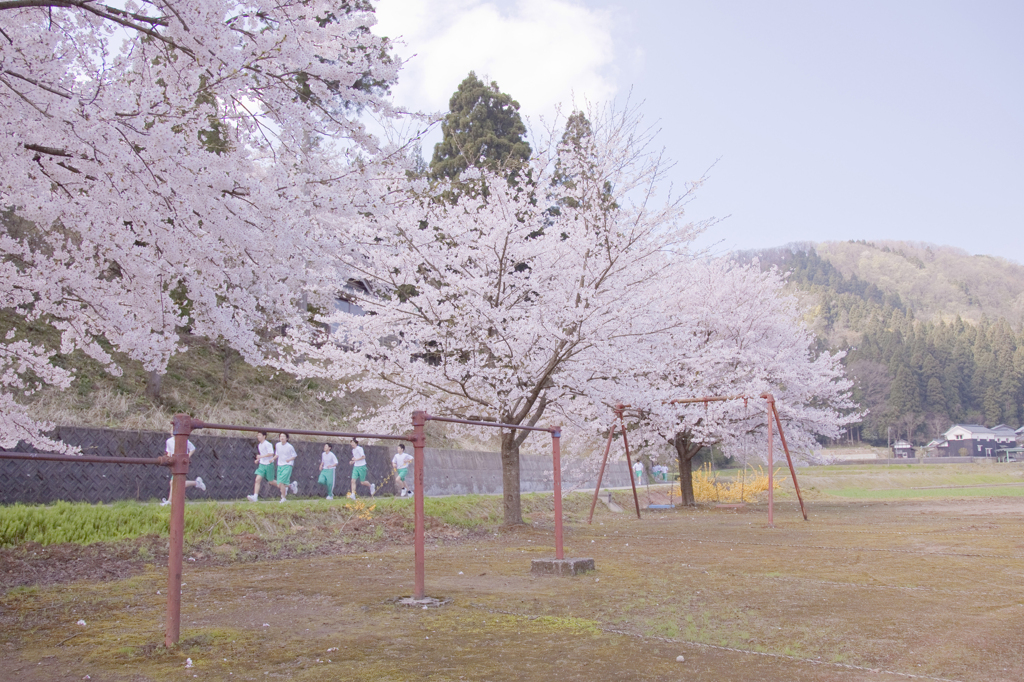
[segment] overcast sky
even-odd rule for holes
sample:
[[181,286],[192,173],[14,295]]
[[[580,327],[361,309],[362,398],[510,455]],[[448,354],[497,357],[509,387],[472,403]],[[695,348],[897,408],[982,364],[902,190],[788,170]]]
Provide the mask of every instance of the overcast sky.
[[398,103],[424,111],[443,111],[459,82],[473,69],[517,99],[532,126],[570,99],[640,101],[645,118],[662,130],[657,140],[677,163],[672,175],[679,187],[713,167],[690,210],[692,219],[725,218],[699,242],[719,252],[804,241],[898,239],[947,245],[1024,262],[1024,2],[865,1],[844,2],[631,0],[379,0],[377,33],[404,40],[398,51],[408,61],[395,94]]

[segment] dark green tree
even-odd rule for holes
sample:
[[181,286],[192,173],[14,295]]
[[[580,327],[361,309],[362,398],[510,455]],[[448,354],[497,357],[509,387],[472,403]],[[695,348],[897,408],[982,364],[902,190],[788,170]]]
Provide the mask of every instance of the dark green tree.
[[492,81],[488,86],[471,71],[449,100],[449,112],[441,123],[443,138],[435,147],[430,166],[431,179],[455,179],[470,166],[489,170],[515,180],[530,157],[532,149],[523,138],[526,128],[519,114],[520,104],[509,95],[500,91],[497,83]]

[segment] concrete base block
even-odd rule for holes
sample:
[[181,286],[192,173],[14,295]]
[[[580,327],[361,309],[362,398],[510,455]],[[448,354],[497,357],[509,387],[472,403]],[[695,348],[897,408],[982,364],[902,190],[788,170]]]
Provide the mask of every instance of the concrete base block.
[[397,597],[389,601],[398,605],[407,607],[427,609],[434,608],[440,608],[453,602],[452,598],[441,599],[430,597],[425,597],[422,599],[418,599],[411,597]]
[[595,570],[595,563],[593,558],[569,558],[565,559],[532,559],[531,573],[535,575],[544,575],[571,576],[586,572]]

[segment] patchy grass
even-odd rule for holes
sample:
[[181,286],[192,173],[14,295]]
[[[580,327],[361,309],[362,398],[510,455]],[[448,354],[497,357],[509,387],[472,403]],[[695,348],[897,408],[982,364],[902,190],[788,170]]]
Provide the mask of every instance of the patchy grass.
[[[966,497],[959,488],[941,490],[943,499],[840,501],[834,495],[839,481],[860,480],[801,470],[801,482],[823,486],[806,522],[782,488],[775,509],[775,528],[768,528],[764,503],[724,510],[712,506],[645,514],[642,520],[598,506],[593,526],[585,523],[591,497],[582,493],[567,497],[566,555],[594,557],[597,571],[572,578],[540,578],[529,574],[530,560],[553,554],[551,495],[524,495],[525,527],[500,529],[500,497],[428,498],[427,595],[452,600],[440,609],[406,608],[395,600],[412,592],[411,499],[366,500],[361,510],[321,500],[299,500],[294,505],[189,503],[188,512],[211,523],[190,532],[190,562],[183,568],[182,642],[169,650],[162,647],[167,569],[157,563],[120,577],[70,581],[87,553],[104,546],[62,545],[72,569],[59,585],[28,584],[0,594],[0,666],[13,680],[96,679],[123,681],[199,679],[226,680],[519,680],[558,677],[559,681],[784,679],[799,682],[915,679],[1007,682],[1024,679],[1024,633],[1019,626],[1024,613],[1024,502],[1020,498]],[[116,543],[153,553],[152,535]],[[960,482],[969,469],[939,474]],[[23,545],[21,549],[42,554],[47,547]],[[876,473],[858,473],[875,486]]]
[[[1024,678],[1024,633],[1018,627],[1024,607],[1019,567],[1024,556],[1024,501],[1000,498],[857,502],[816,501],[806,523],[791,501],[776,505],[776,528],[768,528],[763,504],[730,511],[707,507],[633,517],[599,508],[594,524],[572,523],[566,533],[567,556],[593,556],[598,570],[576,578],[539,578],[529,574],[530,559],[551,556],[553,540],[543,496],[531,496],[534,525],[510,531],[435,536],[427,542],[427,594],[452,600],[441,609],[406,608],[394,602],[412,590],[413,552],[409,542],[385,541],[346,552],[234,563],[188,563],[183,574],[182,641],[170,650],[162,647],[166,576],[160,567],[114,582],[14,589],[0,597],[0,663],[13,679],[173,680],[177,679],[262,680],[281,677],[298,680],[543,680],[557,671],[558,680],[721,680],[782,679],[800,682],[917,679],[1007,682]],[[445,513],[482,508],[479,501],[448,502]]]

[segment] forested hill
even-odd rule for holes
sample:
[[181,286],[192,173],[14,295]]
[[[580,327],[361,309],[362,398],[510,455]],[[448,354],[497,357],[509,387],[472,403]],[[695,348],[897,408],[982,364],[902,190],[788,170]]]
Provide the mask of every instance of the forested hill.
[[804,302],[822,347],[845,350],[848,374],[856,381],[855,396],[869,414],[852,435],[883,445],[890,434],[923,443],[943,432],[953,423],[1006,424],[1017,429],[1024,413],[1024,266],[989,256],[972,256],[959,249],[918,243],[857,241],[797,244],[736,255],[742,260],[758,258],[763,268],[777,267],[789,274],[790,285]]

